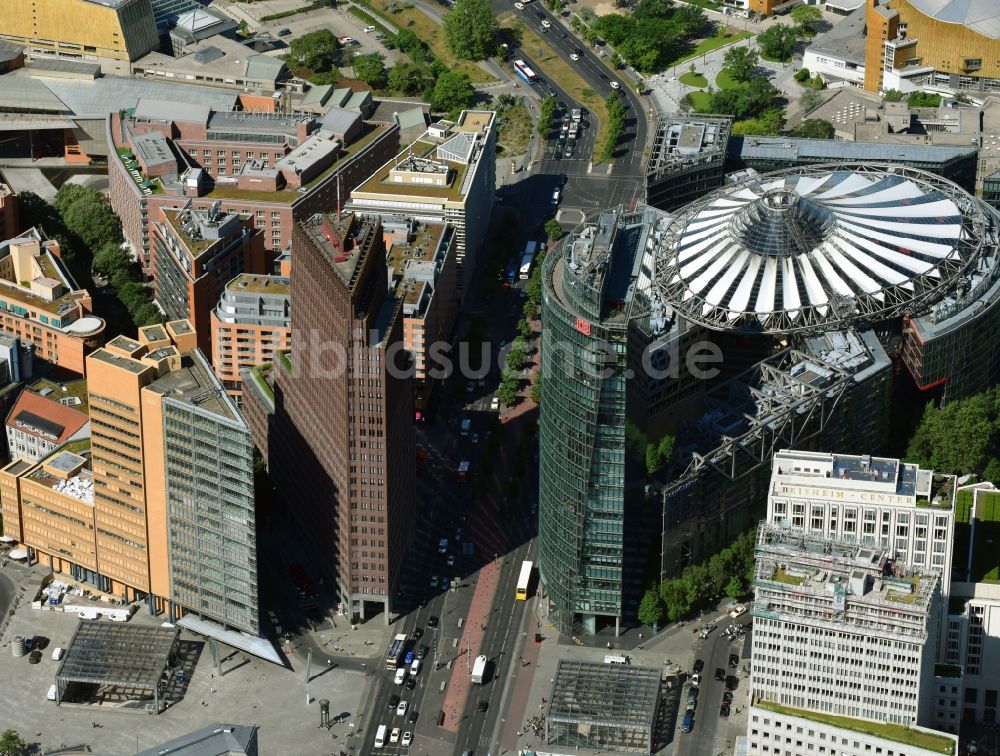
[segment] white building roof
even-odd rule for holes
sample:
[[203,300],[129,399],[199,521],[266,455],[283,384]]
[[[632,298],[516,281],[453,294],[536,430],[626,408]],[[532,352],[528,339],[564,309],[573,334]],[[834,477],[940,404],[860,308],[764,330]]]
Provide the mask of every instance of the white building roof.
[[1000,40],[1000,3],[995,0],[909,0],[912,6],[923,13],[941,22],[961,24],[982,35]]
[[846,319],[887,315],[908,302],[926,297],[968,264],[962,212],[950,194],[912,175],[827,169],[810,172],[788,171],[778,175],[760,177],[716,192],[693,205],[675,221],[657,264],[657,277],[665,286],[665,298],[697,322],[711,321],[714,325],[773,330],[791,330]]

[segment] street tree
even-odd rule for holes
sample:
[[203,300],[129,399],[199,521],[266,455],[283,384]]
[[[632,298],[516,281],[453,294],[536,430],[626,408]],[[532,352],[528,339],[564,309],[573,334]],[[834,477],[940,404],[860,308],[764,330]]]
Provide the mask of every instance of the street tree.
[[292,62],[310,69],[315,72],[329,72],[334,67],[339,46],[337,38],[330,29],[320,29],[308,33],[293,40],[289,47],[289,56]]
[[475,91],[467,74],[445,71],[436,80],[432,95],[432,107],[438,111],[445,111],[454,114],[471,105],[475,95]]
[[383,55],[376,53],[355,55],[352,60],[352,67],[356,78],[375,88],[380,88],[386,85],[387,75]]
[[666,608],[656,588],[648,588],[642,598],[638,610],[638,620],[645,625],[652,626],[657,626],[662,622]]
[[27,747],[26,743],[16,731],[12,729],[6,729],[0,736],[0,756],[23,756]]
[[739,578],[735,576],[733,576],[726,585],[725,592],[727,596],[732,599],[738,599],[743,593],[743,585]]
[[563,237],[565,233],[560,223],[554,218],[551,218],[544,223],[544,230],[547,236],[550,241],[555,241]]
[[517,402],[518,390],[517,382],[515,378],[505,371],[502,379],[495,395],[505,407],[511,407]]
[[830,122],[823,119],[814,118],[803,121],[790,131],[793,136],[799,137],[821,139],[833,139],[835,131],[834,127]]
[[410,96],[418,94],[423,90],[425,82],[425,75],[423,67],[416,63],[407,63],[400,61],[391,68],[388,73],[388,83],[392,89]]
[[757,41],[763,55],[772,59],[785,60],[790,58],[799,37],[797,29],[787,24],[775,24],[757,36]]
[[457,58],[467,60],[484,60],[495,53],[499,31],[496,15],[488,0],[457,0],[444,18],[445,40],[450,50]]
[[535,376],[534,381],[531,387],[531,398],[536,404],[540,402],[542,394],[542,378],[540,370]]
[[757,51],[747,46],[737,46],[728,48],[724,56],[723,67],[737,82],[748,82],[753,75],[759,63],[759,55]]
[[823,104],[824,98],[820,92],[814,89],[805,89],[799,99],[799,104],[803,113],[808,113]]
[[117,272],[130,267],[132,262],[128,253],[118,244],[110,243],[102,246],[94,255],[91,265],[93,269],[110,279]]
[[403,29],[394,37],[394,43],[396,47],[411,58],[415,62],[425,62],[429,60],[430,56],[426,43],[422,40],[410,29]]

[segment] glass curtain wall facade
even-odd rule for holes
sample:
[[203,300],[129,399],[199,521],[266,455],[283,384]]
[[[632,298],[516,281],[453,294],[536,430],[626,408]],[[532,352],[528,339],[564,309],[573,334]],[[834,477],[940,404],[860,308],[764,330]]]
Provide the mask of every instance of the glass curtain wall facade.
[[241,420],[231,420],[186,403],[164,398],[165,469],[171,600],[183,606],[221,620],[232,627],[255,634],[259,634],[258,611],[257,559],[251,438],[249,427]]

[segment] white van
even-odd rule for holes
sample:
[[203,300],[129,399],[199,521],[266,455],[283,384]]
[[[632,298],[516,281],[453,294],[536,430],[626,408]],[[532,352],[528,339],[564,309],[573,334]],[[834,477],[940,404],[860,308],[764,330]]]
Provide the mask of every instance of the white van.
[[387,726],[383,724],[379,725],[376,736],[374,746],[376,748],[383,748],[385,743]]
[[402,685],[404,683],[407,676],[407,671],[406,667],[400,667],[396,672],[394,680],[394,684],[398,685]]
[[47,700],[56,701],[57,697],[56,692],[57,694],[57,688],[56,684],[52,684],[49,688],[47,694]]
[[51,657],[53,661],[60,661],[62,657],[64,652],[61,647],[57,647],[52,650]]
[[410,675],[415,676],[417,675],[420,669],[421,665],[421,661],[418,659],[414,659],[410,667]]
[[627,658],[625,656],[617,655],[606,655],[604,659],[604,664],[611,664],[626,665],[629,663]]

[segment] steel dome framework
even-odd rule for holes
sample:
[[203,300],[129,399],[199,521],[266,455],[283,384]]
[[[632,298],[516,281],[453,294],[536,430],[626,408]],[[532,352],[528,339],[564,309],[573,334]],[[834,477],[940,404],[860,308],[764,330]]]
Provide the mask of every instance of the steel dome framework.
[[907,314],[917,315],[955,290],[970,273],[984,266],[994,267],[993,251],[984,252],[987,222],[982,206],[955,184],[927,172],[897,166],[824,164],[753,176],[719,189],[677,213],[657,243],[653,281],[661,297],[687,319],[712,329],[767,333],[819,332],[847,326],[861,319],[876,321]]

